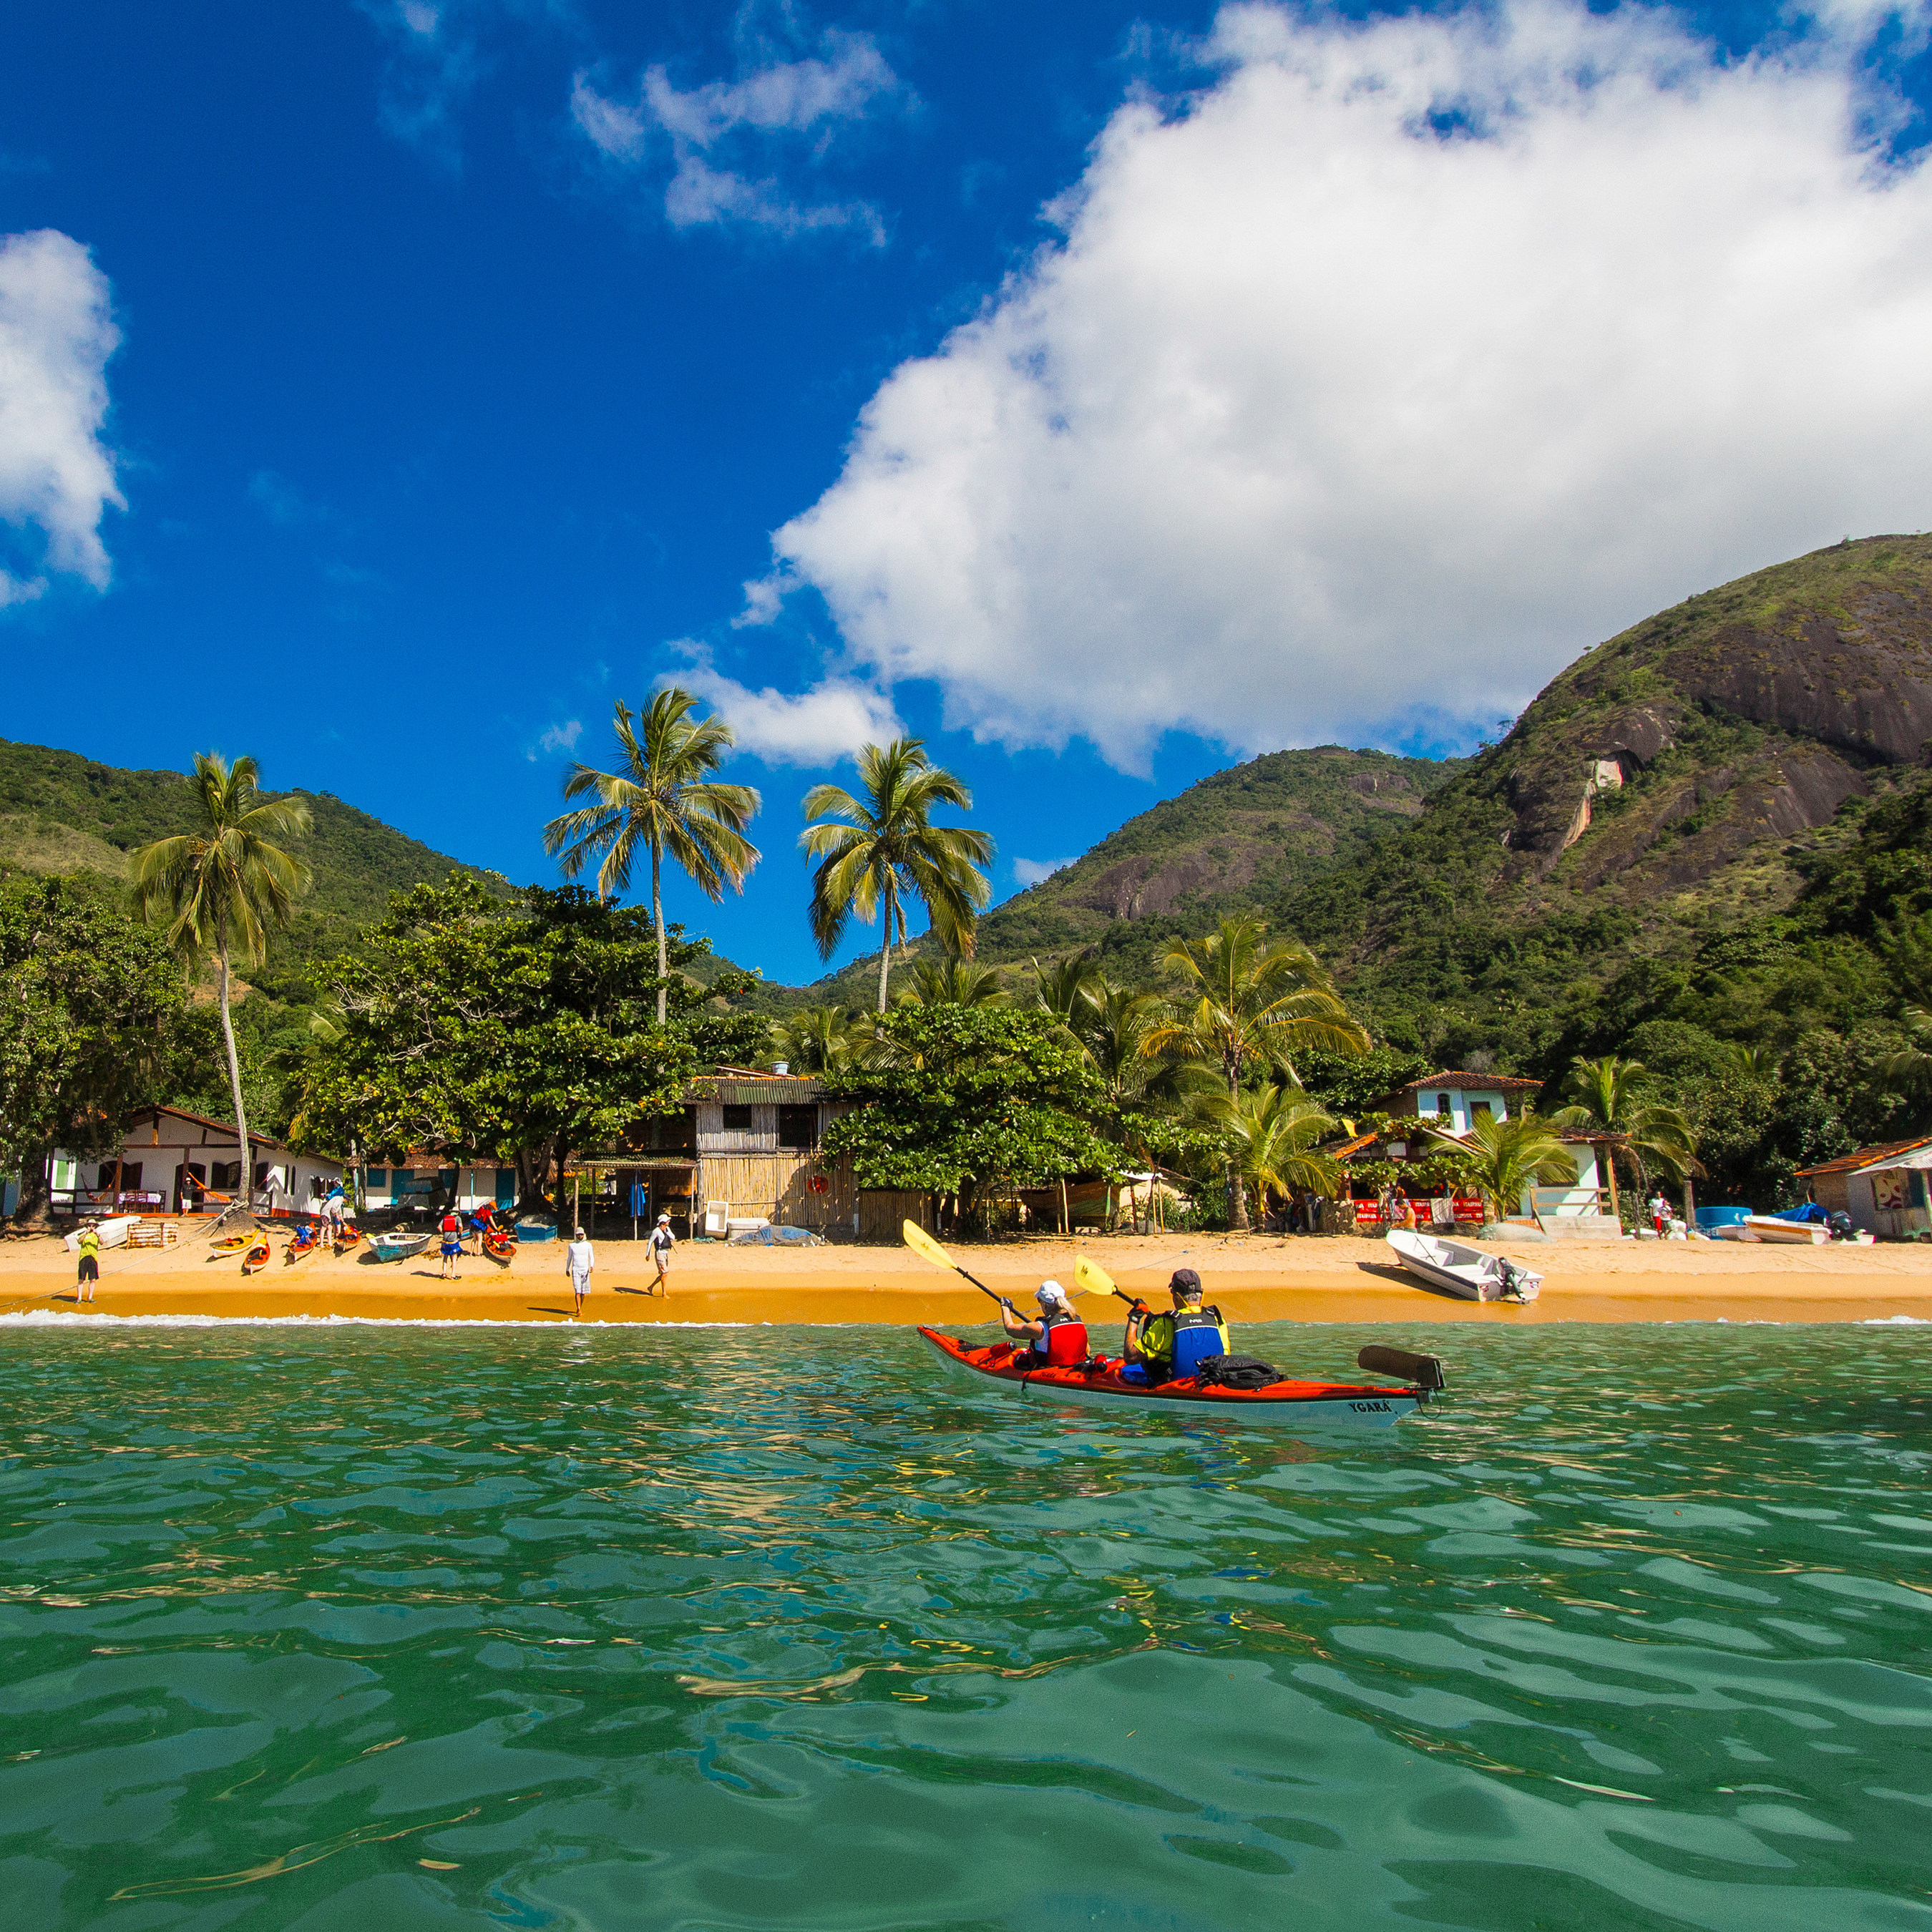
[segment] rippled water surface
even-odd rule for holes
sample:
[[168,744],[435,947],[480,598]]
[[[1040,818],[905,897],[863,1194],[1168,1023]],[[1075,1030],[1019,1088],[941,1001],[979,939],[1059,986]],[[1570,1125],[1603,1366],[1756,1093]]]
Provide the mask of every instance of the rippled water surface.
[[[892,1330],[98,1327],[0,1329],[0,1920],[37,1928],[1932,1928],[1932,1430],[1924,1388],[1932,1330],[1884,1328],[1444,1330],[1453,1389],[1432,1412],[1378,1438],[1318,1442],[1017,1407],[944,1385],[914,1337]],[[1368,1331],[1249,1328],[1243,1344],[1309,1372],[1342,1371]]]

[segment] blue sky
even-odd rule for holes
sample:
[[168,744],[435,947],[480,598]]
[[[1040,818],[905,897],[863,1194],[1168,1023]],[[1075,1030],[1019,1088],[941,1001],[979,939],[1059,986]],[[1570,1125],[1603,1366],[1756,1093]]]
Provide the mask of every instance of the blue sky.
[[1717,19],[1535,7],[1382,18],[1253,8],[914,4],[727,8],[455,0],[164,8],[84,3],[16,14],[0,80],[0,627],[8,668],[6,734],[126,765],[182,766],[194,748],[254,751],[270,783],[331,790],[447,851],[524,878],[550,877],[538,838],[570,757],[604,758],[610,706],[677,672],[747,728],[735,773],[764,790],[764,862],[743,898],[714,912],[680,888],[672,910],[776,978],[812,976],[796,800],[867,730],[902,722],[969,781],[998,846],[998,893],[1210,770],[1275,746],[1328,741],[1464,749],[1578,651],[1663,602],[1847,532],[1924,526],[1932,230],[1912,103],[1924,90],[1916,13]]

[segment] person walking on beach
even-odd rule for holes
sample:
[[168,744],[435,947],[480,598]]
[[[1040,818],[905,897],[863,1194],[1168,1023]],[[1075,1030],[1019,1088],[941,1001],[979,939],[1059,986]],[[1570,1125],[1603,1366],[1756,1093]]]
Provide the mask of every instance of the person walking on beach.
[[572,1283],[576,1316],[580,1316],[595,1263],[594,1250],[581,1226],[574,1229],[574,1238],[566,1250],[566,1269]]
[[675,1240],[668,1213],[660,1213],[648,1243],[656,1272],[653,1292],[668,1298],[668,1280]]
[[456,1279],[456,1261],[463,1252],[461,1222],[453,1207],[442,1216],[440,1224],[441,1276],[452,1280]]
[[94,1287],[99,1280],[98,1257],[100,1243],[98,1224],[91,1221],[81,1229],[78,1240],[79,1258],[76,1303],[92,1303]]

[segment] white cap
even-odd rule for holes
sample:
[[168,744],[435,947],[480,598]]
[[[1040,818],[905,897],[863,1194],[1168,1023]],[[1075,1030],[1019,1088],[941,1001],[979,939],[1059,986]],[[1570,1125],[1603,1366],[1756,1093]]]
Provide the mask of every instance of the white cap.
[[1048,1280],[1042,1282],[1036,1292],[1036,1298],[1043,1305],[1054,1304],[1070,1305],[1070,1301],[1066,1291],[1057,1281]]

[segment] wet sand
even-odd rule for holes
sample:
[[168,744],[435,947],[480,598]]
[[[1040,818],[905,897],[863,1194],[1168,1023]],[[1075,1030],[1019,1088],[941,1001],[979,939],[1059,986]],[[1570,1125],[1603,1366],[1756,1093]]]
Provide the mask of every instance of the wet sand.
[[[1378,1239],[1190,1235],[1090,1237],[1077,1245],[1127,1290],[1154,1296],[1177,1265],[1193,1266],[1231,1319],[1400,1323],[1698,1321],[1841,1322],[1906,1316],[1932,1322],[1932,1245],[1808,1246],[1624,1242],[1491,1243],[1544,1276],[1542,1298],[1528,1306],[1472,1304],[1428,1289],[1400,1272]],[[244,1279],[236,1255],[214,1256],[198,1231],[170,1250],[104,1251],[94,1308],[103,1314],[568,1322],[572,1301],[559,1246],[524,1246],[508,1268],[466,1255],[454,1282],[441,1280],[435,1253],[385,1264],[361,1252],[284,1262],[281,1233],[267,1267]],[[668,1299],[649,1292],[654,1273],[639,1244],[601,1241],[585,1320],[605,1322],[980,1324],[995,1313],[987,1298],[902,1249],[854,1245],[791,1250],[685,1244],[676,1250]],[[56,1239],[16,1236],[0,1240],[0,1314],[75,1310],[75,1259]],[[988,1286],[1020,1300],[1047,1276],[1072,1286],[1076,1243],[1044,1238],[952,1251]],[[1086,1296],[1081,1304],[1099,1342],[1125,1311],[1118,1301]]]

